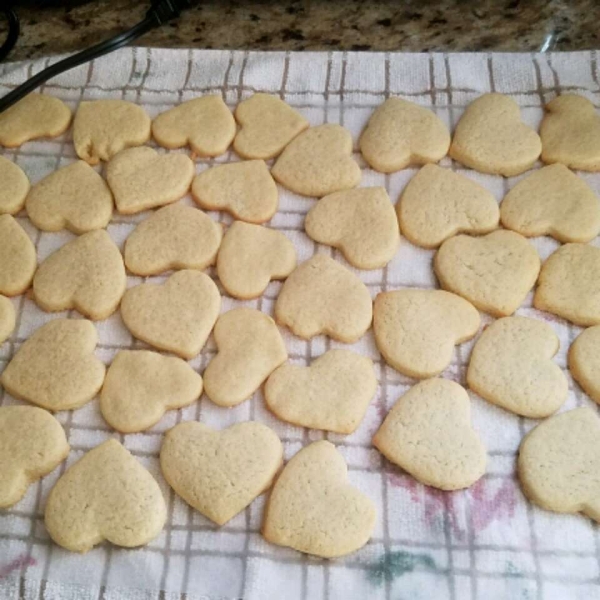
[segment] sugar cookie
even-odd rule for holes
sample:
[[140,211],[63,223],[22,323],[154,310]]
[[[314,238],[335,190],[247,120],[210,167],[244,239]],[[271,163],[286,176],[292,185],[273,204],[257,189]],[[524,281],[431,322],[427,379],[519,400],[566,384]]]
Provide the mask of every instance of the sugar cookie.
[[563,94],[550,102],[545,106],[546,114],[540,126],[540,134],[542,141],[542,160],[547,163],[561,163],[573,169],[588,171],[600,171],[600,117],[591,101],[584,97],[572,94]]
[[499,217],[499,209],[495,197],[487,189],[461,174],[431,164],[425,166],[410,180],[397,204],[396,209],[401,230],[408,240],[419,246],[427,248],[436,248],[445,240],[459,233],[482,234],[490,232],[498,227]]
[[93,398],[99,391],[103,383],[105,372],[104,364],[93,355],[98,337],[94,325],[88,320],[55,319],[38,328],[21,346],[8,364],[0,377],[0,382],[11,395],[52,411],[67,410],[78,408]]
[[488,93],[479,97],[466,108],[456,127],[449,153],[452,158],[480,172],[503,175],[507,177],[517,175],[531,168],[539,157],[542,150],[540,138],[536,132],[521,121],[519,106],[511,97],[496,93]]
[[600,420],[591,408],[577,408],[546,419],[531,431],[523,440],[519,449],[518,466],[519,477],[524,494],[534,503],[545,509],[562,513],[576,513],[580,512],[600,523],[600,486],[597,475],[600,468]]
[[348,482],[346,462],[333,444],[327,441],[317,441],[300,450],[287,464],[273,487],[264,517],[262,533],[267,541],[303,552],[326,558],[332,558],[348,554],[357,550],[367,543],[375,526],[376,510],[372,501]]
[[278,418],[299,426],[330,431],[343,434],[350,434],[358,427],[377,388],[377,380],[372,362],[368,357],[343,349],[332,349],[316,359],[310,366],[302,367],[286,363],[276,369],[269,377],[265,385],[264,394],[266,405]]
[[119,99],[103,99],[91,101],[82,101],[79,105],[73,123],[73,141],[76,153],[80,158],[93,165],[103,161],[107,161],[123,149],[144,144],[149,140],[151,128],[150,118],[142,107],[131,102]]
[[9,296],[19,295],[29,288],[35,272],[37,260],[35,247],[27,234],[15,219],[10,214],[0,215],[0,293]]
[[122,547],[135,547],[147,544],[159,534],[163,527],[167,516],[166,504],[156,480],[116,439],[110,439],[86,453],[64,473],[50,492],[45,509],[45,524],[49,534],[57,544],[68,550],[83,553],[105,540]]
[[202,378],[186,362],[179,358],[164,356],[154,352],[143,350],[123,350],[118,352],[107,371],[100,397],[100,409],[105,420],[115,429],[123,433],[132,433],[142,431],[155,425],[168,410],[182,408],[197,400],[202,392]]
[[219,317],[214,328],[214,337],[218,352],[208,365],[204,373],[204,385],[207,396],[216,404],[223,406],[234,406],[249,398],[276,368],[288,358],[283,340],[273,319],[258,310],[243,307],[228,311]]
[[281,185],[298,194],[321,197],[337,191],[353,188],[359,184],[361,177],[361,169],[352,157],[352,138],[349,132],[338,124],[325,124],[310,128],[300,134],[285,148],[272,169],[272,175]]
[[23,208],[27,194],[30,188],[29,178],[18,165],[0,155],[0,181],[2,181],[2,185],[0,189],[0,214],[15,214]]
[[447,127],[430,109],[396,97],[388,99],[374,111],[360,139],[360,148],[364,158],[373,169],[386,173],[397,171],[411,164],[422,164],[439,162],[447,153],[450,145],[450,135]]
[[125,265],[132,273],[144,276],[155,275],[171,269],[194,269],[201,270],[215,263],[222,236],[222,227],[199,209],[180,204],[173,204],[162,208],[140,223],[127,239],[124,252]]
[[24,497],[30,484],[49,473],[66,458],[69,452],[69,445],[60,423],[48,412],[39,408],[24,406],[7,406],[0,408],[0,473],[0,508],[6,508],[15,504]]
[[465,235],[460,235],[446,240],[439,249],[434,260],[434,269],[442,287],[459,295],[468,300],[479,309],[497,317],[510,315],[517,310],[535,283],[540,269],[540,259],[534,247],[523,237],[511,231],[499,230],[477,238]]
[[457,383],[444,379],[429,379],[414,386],[398,400],[373,438],[373,444],[391,461],[407,471],[422,483],[444,490],[455,490],[469,487],[484,475],[486,462],[486,450],[478,435],[472,427],[470,420],[470,404],[467,392]]
[[16,323],[16,315],[14,307],[11,301],[4,296],[0,295],[0,344],[7,340],[14,330]]
[[271,280],[285,279],[296,267],[296,252],[292,243],[282,232],[258,225],[235,221],[226,232],[217,259],[217,273],[224,288],[232,296],[243,299],[249,299],[261,296]]
[[438,375],[450,364],[454,353],[454,346],[472,338],[477,333],[480,323],[479,313],[471,304],[459,296],[442,290],[405,289],[377,294],[374,304],[374,318],[373,325],[377,347],[388,364],[405,375],[418,378],[426,378]]
[[166,433],[161,449],[160,458],[162,472],[169,485],[190,505],[218,525],[222,525],[244,509],[258,496],[270,487],[276,473],[282,464],[283,448],[278,436],[268,427],[260,423],[251,421],[235,424],[222,431],[216,431],[199,422],[187,422],[179,424]]
[[300,133],[309,127],[309,123],[303,116],[275,95],[256,93],[249,98],[239,103],[235,111],[235,117],[241,128],[234,139],[234,149],[243,159],[260,159],[267,160],[275,157]]
[[583,389],[596,403],[600,404],[600,326],[593,326],[583,331],[575,340],[569,349],[568,360],[570,371],[573,377]]
[[168,148],[180,148],[189,145],[194,153],[201,157],[210,157],[217,156],[226,152],[235,135],[236,129],[235,122],[231,112],[220,96],[209,95],[186,101],[162,113],[155,118],[152,124],[152,135],[159,145]]
[[374,269],[383,267],[392,259],[396,252],[400,238],[398,225],[393,206],[384,187],[372,187],[336,192],[323,198],[310,209],[305,220],[305,228],[307,235],[317,242],[339,248],[350,264],[361,269]]
[[278,194],[277,187],[264,161],[258,160],[253,160],[221,165],[210,168],[196,176],[192,185],[192,195],[197,204],[206,210],[223,210],[231,214],[234,218],[253,223],[262,223],[269,220],[277,212],[278,202]]
[[214,325],[219,313],[221,302],[218,288],[208,275],[194,270],[182,270],[171,275],[164,284],[145,283],[132,287],[125,293],[121,305],[121,315],[124,323],[134,336],[157,348],[169,351],[186,359],[194,358],[202,349]]
[[325,334],[334,339],[347,343],[354,343],[369,329],[372,319],[372,300],[368,289],[356,275],[325,254],[317,254],[300,265],[287,279],[280,292],[275,305],[275,317],[278,323],[287,327],[296,335],[304,339],[309,339],[320,334]]
[[552,359],[559,349],[560,341],[551,326],[542,321],[521,317],[508,317],[497,320],[484,330],[474,347],[467,372],[467,382],[470,388],[486,400],[519,415],[532,418],[542,418],[550,415],[560,408],[568,396],[568,382],[562,371]]

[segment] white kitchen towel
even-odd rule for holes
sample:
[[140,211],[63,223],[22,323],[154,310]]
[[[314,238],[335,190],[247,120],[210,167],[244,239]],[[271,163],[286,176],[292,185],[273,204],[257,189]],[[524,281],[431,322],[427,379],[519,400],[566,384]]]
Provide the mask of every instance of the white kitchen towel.
[[[511,415],[472,394],[472,420],[490,452],[486,475],[468,490],[446,494],[424,486],[383,459],[371,445],[371,437],[394,402],[415,382],[383,364],[370,332],[352,347],[374,359],[380,386],[359,430],[347,437],[288,426],[267,412],[260,392],[234,409],[217,408],[205,397],[188,408],[170,412],[148,433],[119,436],[102,420],[96,399],[79,410],[57,414],[73,446],[68,461],[31,488],[24,499],[11,509],[0,512],[0,599],[24,598],[81,600],[124,598],[132,599],[359,600],[565,599],[600,599],[600,539],[598,529],[588,518],[555,514],[532,507],[522,496],[515,473],[515,457],[521,438],[536,422]],[[600,106],[599,53],[535,54],[274,53],[147,49],[125,49],[57,77],[43,87],[43,93],[63,98],[74,110],[81,99],[122,98],[141,104],[153,116],[184,100],[203,94],[221,94],[231,108],[257,91],[277,94],[304,114],[312,124],[339,123],[350,129],[355,142],[370,114],[386,97],[398,96],[431,108],[453,129],[465,106],[485,91],[508,93],[519,103],[524,121],[538,127],[544,104],[565,90],[581,94]],[[260,534],[265,495],[220,529],[178,499],[161,477],[156,461],[163,433],[179,421],[196,419],[218,428],[252,418],[271,426],[284,442],[286,459],[311,441],[326,438],[334,442],[349,464],[349,480],[375,501],[379,515],[372,539],[363,549],[341,560],[320,560],[267,543]],[[159,480],[169,505],[169,518],[163,533],[146,547],[127,551],[104,543],[84,556],[67,552],[51,542],[44,528],[43,513],[47,493],[68,464],[110,436],[119,438]],[[357,272],[375,297],[379,291],[405,287],[435,287],[431,251],[420,249],[403,240],[394,260],[384,269]],[[75,159],[70,130],[59,139],[33,142],[0,153],[20,165],[33,182]],[[347,264],[339,253],[313,243],[303,232],[303,216],[315,202],[280,188],[280,206],[270,225],[284,231],[294,243],[301,261],[320,250]],[[562,340],[557,360],[569,379],[570,393],[563,410],[581,405],[596,406],[573,382],[566,368],[566,351],[579,330],[562,320],[532,309],[530,294],[519,313],[548,321]],[[57,316],[43,313],[27,295],[15,298],[19,324],[13,336],[0,347],[0,371],[37,326]],[[100,341],[97,354],[108,363],[119,349],[144,346],[131,338],[118,313],[97,325]],[[358,152],[354,152],[363,172],[361,186],[385,185],[394,203],[415,169],[384,175],[368,169]],[[305,342],[283,331],[292,362],[304,364],[338,344],[322,337]],[[41,233],[32,226],[24,212],[17,217],[36,244],[39,261],[74,236],[67,233]],[[0,66],[0,93],[4,93],[48,64],[48,60]],[[477,174],[446,158],[442,163],[485,185],[499,200],[518,179]],[[222,311],[243,303],[270,314],[281,284],[273,282],[262,299],[241,303],[224,296]],[[444,376],[463,383],[472,342],[460,346]],[[117,214],[107,230],[120,246],[144,214],[126,218]],[[548,237],[531,240],[543,260],[559,245]],[[213,340],[191,364],[202,371],[216,350]],[[214,160],[197,160],[197,170],[238,159],[230,152]],[[580,175],[600,194],[600,173]],[[19,403],[0,389],[0,405]],[[230,218],[214,212],[212,218],[228,224]]]

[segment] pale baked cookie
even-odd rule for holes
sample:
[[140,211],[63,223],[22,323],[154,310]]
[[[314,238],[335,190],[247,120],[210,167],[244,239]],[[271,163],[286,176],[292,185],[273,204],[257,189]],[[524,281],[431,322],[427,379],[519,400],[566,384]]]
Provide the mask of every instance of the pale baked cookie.
[[588,171],[600,171],[600,117],[597,113],[593,104],[586,98],[572,94],[564,94],[554,99],[545,106],[546,114],[540,126],[540,134],[542,142],[542,160],[547,163],[561,163],[573,169]]
[[68,550],[83,553],[105,540],[122,547],[135,547],[147,544],[159,534],[167,518],[167,509],[159,485],[149,472],[116,439],[110,439],[86,453],[63,474],[49,494],[45,510],[45,524],[49,534],[57,544]]
[[202,349],[212,329],[219,314],[221,299],[217,286],[209,276],[196,270],[182,270],[171,275],[164,284],[146,283],[132,287],[125,293],[121,305],[121,315],[125,325],[135,337],[157,348],[172,352],[186,359],[194,358]]
[[17,147],[30,140],[46,137],[55,137],[65,132],[69,126],[71,119],[71,112],[67,105],[59,99],[51,96],[34,93],[30,93],[21,100],[0,114],[0,145],[7,147]]
[[568,396],[568,382],[562,371],[552,359],[559,349],[560,341],[551,326],[542,321],[518,316],[499,319],[486,328],[476,343],[472,352],[467,374],[467,384],[476,393],[490,402],[519,415],[531,418],[542,418],[550,415],[560,408]]
[[45,231],[57,231],[66,228],[76,234],[81,234],[93,230],[105,228],[110,221],[113,210],[113,199],[110,189],[102,177],[84,161],[79,160],[52,173],[33,186],[26,199],[26,208],[28,216],[36,227]]
[[576,513],[580,512],[600,523],[600,483],[598,479],[598,473],[600,469],[600,419],[591,408],[578,408],[548,418],[532,430],[521,442],[518,460],[518,472],[523,492],[532,502],[545,509],[562,513]]
[[194,269],[201,270],[215,263],[222,236],[222,227],[199,209],[180,204],[173,204],[162,208],[140,223],[130,235],[125,243],[124,256],[125,264],[132,273],[144,276],[155,275],[171,269]]
[[279,183],[293,192],[304,195],[321,197],[339,191],[356,187],[361,180],[361,169],[352,157],[352,138],[349,132],[338,124],[325,124],[310,128],[300,134],[285,148],[272,169],[272,175]]
[[98,164],[101,160],[107,161],[123,149],[144,144],[150,139],[151,122],[149,117],[142,107],[131,102],[119,99],[103,99],[92,101],[82,101],[79,105],[73,123],[73,142],[78,157],[93,165]]
[[11,301],[4,296],[0,295],[0,345],[11,335],[15,328],[16,322],[16,315],[14,307]]
[[202,391],[202,378],[186,362],[179,358],[165,356],[146,350],[123,350],[118,352],[107,371],[100,397],[100,409],[105,420],[115,429],[123,433],[133,433],[145,430],[156,424],[168,410],[181,408],[190,404],[199,398]]
[[29,485],[49,473],[66,458],[69,452],[69,445],[60,423],[48,412],[39,408],[24,406],[9,406],[0,408],[0,508],[6,508],[15,504],[24,497]]
[[482,234],[490,232],[498,227],[499,219],[499,209],[495,197],[487,189],[461,174],[431,164],[423,167],[409,182],[396,206],[397,215],[401,231],[410,242],[425,248],[436,248],[445,240],[459,233]]
[[265,385],[264,394],[266,405],[278,418],[299,426],[330,431],[348,435],[357,429],[377,389],[377,380],[372,362],[368,357],[343,349],[333,349],[314,360],[310,366],[302,367],[286,363],[275,370],[269,377]]
[[210,168],[195,177],[192,184],[192,195],[197,204],[206,210],[223,210],[231,214],[234,218],[253,223],[262,223],[269,220],[277,212],[278,202],[278,190],[266,164],[260,160],[252,160],[226,164]]
[[2,184],[0,187],[0,214],[15,214],[23,208],[27,194],[30,188],[30,184],[27,176],[19,166],[6,158],[0,156],[0,180]]
[[486,450],[478,435],[472,427],[470,420],[470,404],[467,392],[458,383],[440,378],[426,380],[415,385],[398,400],[373,438],[373,443],[387,459],[401,467],[422,483],[443,490],[455,490],[469,487],[484,475],[486,462]]
[[210,95],[189,100],[178,105],[157,116],[152,123],[152,135],[159,145],[171,149],[185,147],[188,143],[194,153],[201,157],[212,157],[225,153],[234,138],[236,130],[235,121],[229,109],[220,96]]
[[11,395],[52,411],[67,410],[78,408],[90,400],[100,391],[105,375],[105,365],[93,355],[98,337],[94,325],[88,320],[55,319],[38,328],[21,346],[0,376],[0,382]]
[[179,153],[159,154],[151,147],[140,147],[123,150],[111,159],[106,168],[107,181],[114,195],[117,211],[123,214],[134,214],[152,208],[172,203],[178,200],[187,193],[195,173],[194,162],[187,156]]
[[15,219],[10,214],[0,215],[0,293],[9,296],[19,295],[29,288],[35,272],[37,261],[35,247],[27,234]]
[[354,552],[367,543],[374,529],[377,513],[373,502],[348,482],[347,467],[343,457],[329,441],[317,441],[301,449],[287,464],[273,487],[264,517],[262,533],[266,540],[277,545],[290,547],[298,551],[326,558],[333,558]]
[[224,288],[233,297],[244,299],[256,298],[262,295],[271,280],[285,279],[296,267],[296,252],[292,243],[282,232],[258,225],[235,221],[226,232],[217,257],[217,273]]
[[484,173],[499,174],[507,177],[517,175],[531,168],[539,157],[542,150],[540,138],[534,130],[521,121],[519,106],[511,97],[497,93],[488,93],[479,97],[466,108],[456,127],[449,153],[452,158],[471,168]]
[[461,235],[445,240],[434,257],[434,269],[442,287],[459,295],[468,300],[479,309],[497,317],[510,315],[516,311],[534,285],[540,269],[540,259],[534,247],[522,236],[512,231],[498,230],[481,237]]
[[287,352],[279,331],[272,318],[257,310],[243,307],[228,311],[219,317],[214,328],[214,337],[218,352],[208,365],[204,372],[204,385],[206,394],[216,405],[229,407],[237,405],[250,397],[276,368],[287,359]]
[[429,109],[399,98],[389,98],[375,110],[360,138],[360,148],[364,158],[373,169],[386,173],[397,171],[411,164],[422,164],[439,162],[447,153],[450,143],[450,136],[447,126]]
[[235,111],[235,117],[241,128],[234,139],[234,149],[243,159],[260,159],[267,160],[275,157],[300,133],[309,127],[309,123],[303,116],[275,95],[256,93],[249,98],[239,103]]
[[102,320],[111,315],[117,308],[126,288],[126,275],[122,257],[118,248],[104,229],[87,233],[67,243],[53,253],[41,263],[34,277],[33,284],[34,299],[43,310],[53,312],[74,309],[92,320]]
[[325,334],[334,339],[347,343],[353,343],[363,336],[370,327],[372,319],[372,300],[368,289],[357,276],[338,262],[324,254],[317,254],[297,267],[283,285],[275,304],[275,317],[278,323],[287,327],[296,335],[304,339],[309,339],[320,334]]
[[169,485],[190,505],[218,525],[223,525],[249,505],[254,499],[270,487],[276,473],[282,464],[283,448],[278,436],[269,428],[261,423],[249,421],[233,425],[222,431],[216,431],[199,422],[184,422],[167,431],[162,444],[160,458],[162,472]]
[[454,346],[470,339],[477,333],[480,323],[479,313],[471,304],[459,296],[442,290],[406,289],[381,293],[375,298],[373,326],[377,347],[388,364],[405,375],[418,378],[426,378],[435,376],[442,372],[450,363],[454,353]]
[[598,285],[600,278],[600,249],[586,244],[580,244],[570,243],[560,247],[543,264],[539,277],[538,284],[534,297],[533,304],[537,308],[557,315],[583,327],[600,324],[600,289]]
[[575,340],[569,349],[568,360],[570,371],[573,377],[587,394],[596,402],[600,405],[600,326],[595,326],[584,330]]
[[311,208],[306,217],[304,226],[308,236],[318,242],[340,249],[349,263],[360,269],[374,269],[383,267],[394,257],[400,240],[399,229],[393,206],[384,187],[372,187],[336,192],[323,198]]

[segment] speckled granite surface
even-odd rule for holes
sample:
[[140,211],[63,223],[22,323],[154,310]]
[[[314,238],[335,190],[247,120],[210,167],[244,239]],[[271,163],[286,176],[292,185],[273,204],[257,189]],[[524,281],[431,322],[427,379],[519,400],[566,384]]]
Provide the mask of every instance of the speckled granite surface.
[[[473,2],[465,0],[420,1],[416,0],[314,0],[244,1],[204,0],[177,22],[171,23],[146,35],[137,43],[152,46],[239,49],[307,50],[466,51],[494,50],[499,51],[560,50],[594,49],[600,47],[600,0],[490,0]],[[22,37],[10,57],[15,60],[81,49],[126,29],[141,19],[149,3],[132,0],[96,0],[74,8],[19,9],[22,22]]]

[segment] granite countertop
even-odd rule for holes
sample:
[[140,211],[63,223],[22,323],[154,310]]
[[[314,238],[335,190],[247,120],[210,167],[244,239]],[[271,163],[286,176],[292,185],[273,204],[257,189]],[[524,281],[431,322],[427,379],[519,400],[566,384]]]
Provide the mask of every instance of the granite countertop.
[[[485,0],[474,2],[467,0],[387,0],[281,0],[277,2],[232,0],[204,0],[178,20],[146,34],[137,44],[151,46],[275,50],[479,51],[485,50],[508,51],[563,50],[595,49],[600,47],[599,27],[600,7],[598,0]],[[35,9],[24,7],[18,9],[22,23],[22,36],[9,58],[16,60],[78,50],[110,37],[132,26],[142,18],[149,3],[132,0],[98,0],[73,7]]]

